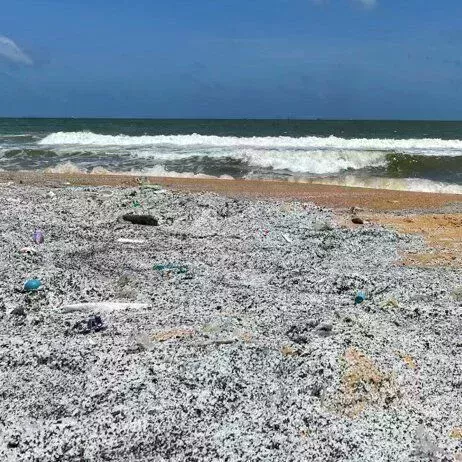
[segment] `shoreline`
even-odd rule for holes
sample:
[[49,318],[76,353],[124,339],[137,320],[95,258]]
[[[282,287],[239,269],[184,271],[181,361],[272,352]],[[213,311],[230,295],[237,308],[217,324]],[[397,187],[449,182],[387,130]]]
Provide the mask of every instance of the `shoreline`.
[[315,203],[316,205],[336,209],[363,208],[368,210],[383,211],[439,210],[444,209],[457,213],[462,211],[462,195],[452,194],[363,188],[309,183],[288,182],[273,180],[257,180],[161,177],[142,177],[130,175],[78,174],[67,174],[20,171],[16,172],[0,172],[0,183],[12,181],[18,184],[52,187],[59,187],[68,185],[77,186],[92,186],[129,187],[139,186],[141,177],[145,183],[161,185],[168,189],[189,192],[210,192],[237,198],[259,198],[287,200],[296,200]]

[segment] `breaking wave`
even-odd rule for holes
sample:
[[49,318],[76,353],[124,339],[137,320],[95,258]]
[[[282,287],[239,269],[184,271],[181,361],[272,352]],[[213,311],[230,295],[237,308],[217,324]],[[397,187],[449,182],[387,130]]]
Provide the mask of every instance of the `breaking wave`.
[[433,193],[456,194],[462,194],[462,186],[448,183],[416,178],[393,178],[373,177],[365,178],[352,175],[347,175],[343,177],[315,179],[309,183],[343,186],[365,188],[404,191],[426,192]]
[[[424,179],[410,178],[394,178],[372,177],[366,178],[353,175],[346,175],[341,177],[334,177],[311,179],[293,179],[289,181],[303,183],[332,185],[376,189],[437,193],[452,194],[462,194],[462,185],[458,185]],[[123,172],[117,171],[112,171],[100,166],[88,170],[70,162],[65,162],[44,170],[48,173],[73,174],[112,175],[147,176],[160,177],[216,179],[222,179],[233,180],[233,176],[225,175],[214,176],[216,175],[199,174],[192,172],[179,172],[170,170],[166,170],[163,166],[157,166],[152,168],[140,169],[135,169]]]
[[0,167],[9,170],[39,170],[60,173],[124,174],[180,177],[270,179],[311,182],[385,189],[456,193],[460,193],[462,186],[462,139],[419,138],[405,139],[394,139],[392,133],[381,138],[352,138],[337,136],[228,136],[191,134],[151,135],[100,134],[89,131],[55,131],[47,135],[27,130],[27,134],[0,134]]
[[38,143],[42,145],[118,146],[154,146],[159,145],[182,146],[235,147],[249,147],[269,149],[280,149],[289,148],[314,150],[319,149],[343,149],[359,151],[367,151],[426,152],[430,155],[439,155],[443,152],[447,155],[460,155],[462,148],[462,140],[422,139],[368,139],[364,138],[352,139],[339,138],[335,136],[323,137],[310,136],[306,137],[245,137],[209,136],[196,134],[184,135],[133,136],[123,135],[103,135],[90,132],[57,132],[47,136]]
[[139,170],[133,169],[129,171],[113,171],[101,166],[97,166],[89,170],[79,166],[71,162],[64,162],[53,167],[49,167],[43,170],[45,173],[68,174],[80,174],[103,175],[111,175],[148,176],[159,177],[182,178],[224,179],[233,181],[234,177],[227,175],[221,175],[217,176],[204,174],[199,174],[192,172],[178,172],[170,170],[166,170],[163,166],[158,166]]
[[421,158],[462,157],[462,140],[424,139],[346,139],[333,136],[325,137],[289,137],[285,136],[271,137],[206,136],[197,134],[185,135],[132,136],[124,135],[103,135],[90,132],[57,132],[44,137],[38,144],[44,147],[51,147],[57,152],[68,154],[79,151],[113,155],[122,154],[151,160],[168,161],[195,158],[219,159],[228,158],[241,161],[252,167],[299,173],[309,173],[317,175],[333,174],[349,170],[384,167],[394,160],[389,156],[417,156]]

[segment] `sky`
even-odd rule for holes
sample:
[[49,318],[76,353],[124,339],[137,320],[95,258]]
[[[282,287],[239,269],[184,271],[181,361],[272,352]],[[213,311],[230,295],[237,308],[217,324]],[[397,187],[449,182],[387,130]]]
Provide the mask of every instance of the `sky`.
[[0,18],[0,116],[69,117],[236,118],[443,119],[462,120],[462,2],[457,0],[168,0],[17,0],[2,3]]

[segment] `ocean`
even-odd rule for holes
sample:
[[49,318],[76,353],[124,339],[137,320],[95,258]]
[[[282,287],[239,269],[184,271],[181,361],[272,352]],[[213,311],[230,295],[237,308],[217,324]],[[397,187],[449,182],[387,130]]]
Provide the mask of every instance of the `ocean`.
[[0,169],[5,171],[22,170],[126,174],[162,176],[273,179],[391,189],[462,193],[462,122],[424,121],[280,120],[215,120],[69,119],[16,119],[2,118],[0,122]]

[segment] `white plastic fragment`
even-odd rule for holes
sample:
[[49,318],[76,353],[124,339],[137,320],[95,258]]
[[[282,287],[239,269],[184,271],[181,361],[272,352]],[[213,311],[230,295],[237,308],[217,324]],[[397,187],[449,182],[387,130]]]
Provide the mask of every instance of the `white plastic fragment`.
[[32,247],[24,247],[20,249],[19,252],[25,254],[36,254],[37,252],[37,250]]
[[132,303],[110,302],[88,302],[90,303],[71,304],[62,306],[62,311],[65,313],[84,311],[107,312],[117,311],[130,309],[131,310],[147,309],[149,306],[148,304],[138,303]]
[[116,240],[118,241],[116,242],[123,243],[128,243],[141,244],[146,242],[146,240],[140,239],[121,238],[120,238]]
[[288,243],[292,243],[293,242],[291,238],[286,234],[282,234],[282,236]]

